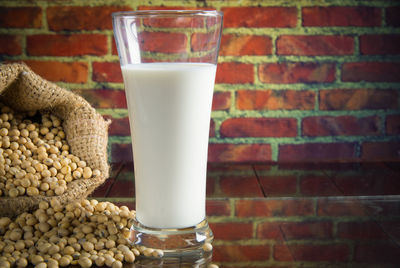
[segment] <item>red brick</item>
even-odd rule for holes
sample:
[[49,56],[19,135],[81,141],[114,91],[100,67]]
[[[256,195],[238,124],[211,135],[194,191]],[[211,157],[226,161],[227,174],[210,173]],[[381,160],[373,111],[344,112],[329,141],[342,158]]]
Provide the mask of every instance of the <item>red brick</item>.
[[214,120],[211,119],[210,122],[210,124],[209,137],[215,137],[215,124]]
[[352,199],[348,200],[344,199],[345,200],[338,200],[322,199],[318,200],[317,207],[318,208],[317,212],[318,216],[329,216],[333,217],[342,216],[364,216],[368,215],[366,209],[365,205],[360,201],[356,201]]
[[122,83],[123,81],[120,65],[118,62],[94,62],[92,63],[93,67],[93,73],[92,77],[93,81],[100,82],[113,82]]
[[206,203],[206,210],[207,216],[229,216],[231,212],[231,209],[230,204],[228,200],[207,200]]
[[264,83],[286,84],[295,83],[312,83],[333,82],[335,79],[335,65],[330,63],[310,63],[312,62],[294,63],[285,62],[283,63],[268,63],[260,65],[258,73],[260,81]]
[[342,195],[338,188],[336,186],[330,178],[326,176],[307,175],[307,176],[302,177],[300,181],[300,191],[302,195],[309,196],[338,196]]
[[254,174],[253,164],[251,163],[248,164],[244,163],[208,163],[207,167],[208,171],[213,173],[216,172],[228,172],[232,174],[239,174],[237,173],[246,174]]
[[313,91],[301,90],[238,90],[236,98],[236,107],[241,110],[310,110],[314,109],[315,105],[315,94]]
[[269,259],[271,250],[269,245],[222,245],[214,247],[213,254],[213,261],[218,262],[223,262],[248,261],[252,262],[257,261],[264,261]]
[[222,137],[293,137],[297,136],[297,120],[293,118],[229,118],[222,123],[220,128],[220,132]]
[[313,221],[311,222],[304,221],[300,222],[285,222],[279,225],[286,240],[310,239],[328,239],[332,238],[333,228],[333,223],[326,221]]
[[110,190],[107,195],[107,197],[130,197],[130,198],[135,196],[135,184],[133,180],[127,181],[117,180],[112,186]]
[[114,143],[112,144],[111,145],[111,162],[113,163],[117,163],[124,162],[124,163],[128,162],[132,162],[133,160],[132,145],[130,144],[120,144]]
[[337,228],[337,237],[339,238],[357,240],[367,240],[388,239],[387,235],[385,234],[377,223],[372,221],[366,222],[342,222],[338,223]]
[[393,176],[393,175],[382,172],[378,175],[370,172],[365,174],[360,172],[359,174],[351,176],[338,174],[334,179],[335,184],[341,191],[345,195],[362,196],[399,194],[400,190],[400,180],[398,180],[398,176]]
[[218,64],[216,76],[216,83],[223,83],[234,84],[243,83],[241,84],[248,83],[253,83],[254,79],[254,72],[252,64],[238,63],[232,62],[222,63]]
[[214,236],[218,238],[218,240],[235,240],[248,239],[252,238],[253,228],[253,224],[251,223],[234,223],[230,222],[228,223],[210,223],[210,227],[212,230],[214,234]]
[[288,245],[279,244],[275,244],[273,247],[273,258],[278,261],[285,261],[290,262],[294,261],[294,259],[292,255],[288,246]]
[[353,82],[359,82],[363,81],[372,82],[400,82],[400,63],[396,62],[354,62],[352,63],[344,63],[342,66],[342,81]]
[[361,156],[362,160],[371,161],[396,161],[400,160],[400,142],[394,141],[392,142],[365,142],[362,144],[361,151]]
[[310,261],[314,262],[321,261],[344,262],[349,260],[350,250],[348,246],[344,244],[326,244],[318,245],[312,244],[314,245],[308,244],[295,244],[291,245],[288,245],[289,249],[293,256],[296,261]]
[[331,7],[303,7],[302,10],[303,26],[358,26],[362,27],[381,26],[381,12],[380,8],[358,6],[360,7],[343,7],[333,6]]
[[361,35],[360,38],[360,50],[361,54],[368,55],[396,55],[400,54],[400,35]]
[[272,41],[270,37],[266,36],[246,35],[241,35],[227,34],[222,36],[221,41],[221,45],[219,55],[226,56],[232,56],[255,55],[259,56],[268,55],[272,55]]
[[400,7],[398,6],[392,6],[394,7],[390,7],[386,8],[386,24],[390,26],[394,26],[396,27],[400,26],[400,17],[397,15],[400,14]]
[[231,197],[264,197],[260,186],[255,176],[223,176],[220,180],[220,185],[221,191],[224,196]]
[[231,93],[229,92],[215,92],[213,96],[212,109],[213,110],[229,110],[229,109],[231,105]]
[[399,135],[400,133],[400,115],[387,115],[386,118],[386,134],[391,135]]
[[360,110],[369,109],[367,110],[376,109],[394,109],[398,108],[397,97],[398,99],[398,93],[396,90],[384,89],[332,89],[328,90],[324,90],[319,92],[320,96],[320,104],[319,106],[320,110]]
[[360,136],[379,135],[379,118],[376,116],[371,116],[367,117],[357,118],[353,116],[316,116],[310,117],[303,118],[302,123],[302,136]]
[[20,36],[6,35],[0,35],[0,55],[19,55],[22,53],[21,38]]
[[111,42],[112,48],[111,47],[112,53],[112,55],[118,55],[117,47],[116,46],[116,42],[114,37],[112,37],[112,44]]
[[232,144],[224,143],[222,144],[209,144],[208,157],[208,162],[263,162],[271,160],[271,148],[270,144]]
[[216,177],[212,176],[211,176],[207,174],[206,185],[206,196],[213,196],[217,195],[215,193],[216,180]]
[[47,16],[49,29],[53,31],[72,30],[72,31],[79,30],[108,30],[112,29],[112,24],[111,13],[121,11],[131,10],[131,8],[126,6],[54,6],[47,8]]
[[260,223],[257,225],[257,229],[256,236],[257,234],[257,239],[269,239],[277,241],[283,241],[284,237],[280,227],[281,222],[262,222],[264,223]]
[[42,24],[42,9],[39,7],[0,7],[0,28],[40,28]]
[[185,34],[181,33],[154,32],[141,32],[138,37],[141,49],[144,51],[166,53],[180,53],[185,52],[188,45],[187,42],[187,38]]
[[289,170],[293,171],[297,170],[304,171],[336,171],[334,172],[341,171],[348,171],[353,169],[354,170],[358,168],[360,164],[353,162],[349,162],[351,163],[346,162],[342,163],[342,162],[335,163],[335,162],[330,163],[328,162],[284,162],[280,163],[277,163],[278,168],[281,170]]
[[114,182],[114,180],[110,178],[113,178],[111,177],[108,179],[101,185],[93,191],[90,195],[90,197],[106,197],[109,190]]
[[273,217],[288,216],[307,216],[314,215],[314,205],[312,200],[303,199],[301,200],[237,200],[235,205],[237,217],[268,217],[275,216]]
[[191,51],[197,52],[200,51],[209,51],[213,49],[218,46],[219,35],[219,31],[213,31],[215,32],[203,33],[193,33],[191,36],[190,42],[191,46]]
[[95,34],[78,34],[74,35],[32,35],[27,37],[27,53],[32,56],[71,56],[94,55],[105,55],[107,52],[107,38],[105,35]]
[[278,37],[276,45],[277,45],[277,55],[298,55],[307,56],[330,55],[349,55],[353,54],[354,50],[354,41],[352,37],[348,36],[336,36],[332,35],[326,36],[314,36],[296,35],[292,36],[288,35],[285,35]]
[[111,124],[109,128],[109,135],[114,136],[129,136],[131,135],[130,130],[129,119],[128,117],[125,117],[121,118],[110,118],[111,120]]
[[279,145],[279,154],[278,161],[298,161],[302,162],[307,161],[353,161],[357,159],[355,151],[355,143],[307,143],[303,144],[297,144]]
[[297,190],[297,180],[296,176],[261,176],[259,179],[264,192],[267,196],[291,196],[295,194]]
[[400,248],[396,245],[391,243],[387,243],[381,244],[360,245],[357,245],[355,248],[354,258],[356,262],[371,263],[389,263],[398,264],[400,260]]
[[267,27],[279,28],[284,27],[295,27],[297,23],[297,9],[294,7],[227,7],[221,9],[224,13],[224,28],[235,27],[252,27],[256,28]]
[[75,83],[86,83],[88,75],[88,67],[87,63],[74,61],[75,62],[65,62],[49,61],[45,61],[27,60],[29,61],[24,61],[34,72],[46,79],[51,81],[55,81]]
[[85,89],[81,90],[71,90],[75,93],[78,94],[84,98],[90,103],[92,107],[97,108],[103,109],[112,108],[127,108],[126,98],[124,90],[102,89]]

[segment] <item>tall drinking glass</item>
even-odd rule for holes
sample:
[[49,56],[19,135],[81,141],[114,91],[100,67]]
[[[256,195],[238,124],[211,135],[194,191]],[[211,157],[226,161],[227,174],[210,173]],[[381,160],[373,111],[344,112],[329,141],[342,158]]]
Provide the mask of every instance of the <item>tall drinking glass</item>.
[[215,11],[179,11],[145,11],[119,12],[113,14],[113,26],[124,82],[128,106],[134,159],[136,198],[136,216],[131,232],[131,241],[136,244],[164,250],[165,254],[173,255],[199,251],[203,243],[212,241],[213,235],[208,225],[205,214],[206,172],[209,129],[212,100],[222,25],[222,13]]

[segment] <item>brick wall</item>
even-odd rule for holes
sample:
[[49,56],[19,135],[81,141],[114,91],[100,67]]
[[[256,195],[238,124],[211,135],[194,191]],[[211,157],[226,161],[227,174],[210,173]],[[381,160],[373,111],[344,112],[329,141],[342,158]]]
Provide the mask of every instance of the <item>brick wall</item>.
[[35,71],[47,79],[81,94],[105,116],[113,120],[110,130],[110,156],[112,161],[131,160],[130,135],[122,79],[112,31],[110,14],[115,11],[157,8],[214,8],[224,12],[224,26],[216,82],[210,133],[209,162],[274,161],[374,161],[385,160],[398,161],[400,157],[400,36],[399,3],[395,1],[315,0],[281,1],[211,1],[185,1],[183,6],[181,1],[142,0],[138,1],[10,1],[0,1],[0,61],[24,61]]

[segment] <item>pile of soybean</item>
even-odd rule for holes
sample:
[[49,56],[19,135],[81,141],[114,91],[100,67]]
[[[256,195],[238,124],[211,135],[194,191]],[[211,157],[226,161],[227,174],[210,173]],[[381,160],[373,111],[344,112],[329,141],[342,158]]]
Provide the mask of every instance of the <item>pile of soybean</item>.
[[51,114],[38,112],[22,113],[15,113],[11,108],[0,103],[0,196],[16,197],[25,195],[30,196],[58,196],[63,194],[67,189],[69,183],[74,180],[79,179],[88,179],[102,175],[98,169],[92,170],[85,161],[70,153],[65,133],[62,127],[62,121],[57,117]]
[[[131,222],[135,215],[134,211],[125,206],[119,207],[109,202],[99,202],[95,199],[85,200],[68,204],[64,208],[56,199],[49,202],[41,202],[38,209],[32,213],[23,213],[13,220],[7,217],[0,218],[0,267],[26,267],[30,263],[39,268],[79,265],[80,267],[105,266],[116,268],[121,268],[124,262],[133,263],[140,254],[149,257],[162,257],[164,254],[162,250],[133,245],[129,241]],[[212,251],[212,245],[207,242],[202,248],[206,251]],[[214,264],[209,264],[208,268],[219,268]]]
[[135,212],[124,206],[119,207],[109,202],[99,202],[95,200],[85,200],[68,204],[64,208],[57,200],[53,200],[49,203],[43,201],[37,210],[32,213],[22,213],[13,221],[6,217],[0,218],[0,267],[25,267],[30,263],[40,268],[76,265],[83,267],[89,267],[93,265],[117,268],[122,267],[123,262],[131,263],[135,261],[135,257],[141,254],[146,256],[163,257],[163,251],[149,248],[137,247],[129,244],[130,222]]

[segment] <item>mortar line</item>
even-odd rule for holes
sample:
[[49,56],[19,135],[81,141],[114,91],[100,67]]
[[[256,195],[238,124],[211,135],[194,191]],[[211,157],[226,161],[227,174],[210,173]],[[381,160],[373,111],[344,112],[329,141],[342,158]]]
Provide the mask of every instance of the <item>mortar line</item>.
[[49,30],[47,18],[47,11],[48,5],[47,3],[43,3],[41,4],[42,12],[42,25],[41,29],[45,30],[45,31],[49,32]]
[[301,3],[297,3],[296,7],[297,9],[297,23],[296,28],[301,29],[302,27],[302,7]]
[[358,35],[356,35],[352,38],[354,38],[354,51],[353,55],[357,57],[362,57],[360,50],[361,50],[360,45],[360,38],[359,40],[360,36]]
[[[323,56],[301,56],[291,55],[287,56],[275,55],[255,56],[247,55],[245,56],[219,56],[219,63],[231,62],[246,63],[256,65],[264,63],[277,63],[281,62],[300,63],[313,62],[317,61],[322,64],[327,63],[331,64],[336,63],[361,62],[393,62],[400,63],[400,55],[394,55],[390,57],[386,57],[381,55],[357,55],[331,56],[327,55]],[[63,56],[50,56],[46,55],[38,56],[29,56],[29,57],[21,55],[10,56],[4,55],[4,58],[13,60],[17,59],[22,60],[50,60],[68,62],[82,61],[91,59],[100,62],[118,62],[119,58],[118,55],[110,55],[107,54],[103,55],[85,55]],[[175,59],[179,57],[179,54],[151,53],[146,53],[149,55],[160,58],[164,58]],[[189,56],[198,57],[205,56],[208,52],[191,52]],[[14,35],[29,35],[29,33],[19,32]],[[386,82],[366,82],[360,81],[356,83],[384,83]],[[315,84],[324,84],[323,83],[312,83]],[[356,82],[346,82],[349,83],[354,83]]]
[[276,35],[270,35],[271,39],[272,47],[271,55],[273,56],[277,56],[277,42],[278,36]]
[[25,57],[29,56],[27,54],[27,36],[25,35],[20,35],[21,41],[20,39],[21,45],[22,53],[21,55]]
[[235,199],[229,198],[228,201],[229,199],[229,204],[231,209],[230,213],[230,217],[231,217],[235,218],[236,216],[236,210],[235,203]]
[[320,89],[317,89],[315,92],[315,96],[314,100],[315,102],[314,109],[312,109],[316,112],[318,112],[320,109]]
[[361,143],[364,142],[359,140],[355,142],[354,147],[355,157],[360,159],[361,157],[362,152],[360,151],[362,151],[361,148]]
[[302,176],[298,173],[296,175],[295,173],[296,181],[296,189],[295,196],[300,196],[301,194],[301,180]]
[[387,26],[386,23],[386,8],[382,7],[381,10],[381,25],[382,27],[386,27]]
[[273,140],[268,144],[270,144],[271,150],[271,160],[276,162],[277,160],[278,162],[279,152],[279,148],[278,143],[274,140]]
[[297,136],[301,138],[302,136],[302,124],[303,118],[301,117],[296,117],[297,131]]
[[386,119],[386,115],[379,114],[377,115],[378,117],[378,125],[379,135],[383,136],[387,135],[386,130],[386,123],[387,125]]
[[109,56],[113,56],[112,53],[112,36],[108,34],[106,35],[107,39],[107,55]]
[[237,91],[232,92],[231,90],[230,95],[231,104],[229,108],[228,113],[229,114],[231,115],[236,113],[237,107],[236,108],[237,104]]

